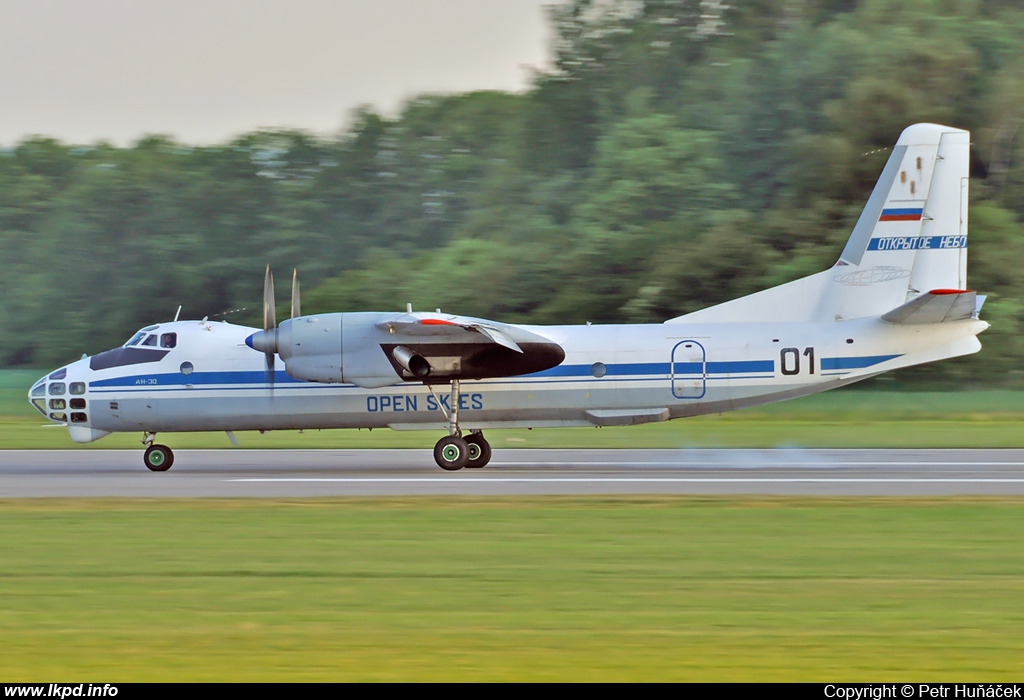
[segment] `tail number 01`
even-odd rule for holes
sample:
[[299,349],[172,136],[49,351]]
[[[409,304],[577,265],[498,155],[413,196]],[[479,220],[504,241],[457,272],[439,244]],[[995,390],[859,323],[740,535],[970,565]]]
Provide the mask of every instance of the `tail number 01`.
[[[801,351],[797,348],[782,348],[780,354],[780,368],[783,375],[790,376],[799,374],[801,370]],[[813,347],[806,347],[803,352],[802,355],[808,358],[808,373],[812,375],[815,374],[815,359]]]

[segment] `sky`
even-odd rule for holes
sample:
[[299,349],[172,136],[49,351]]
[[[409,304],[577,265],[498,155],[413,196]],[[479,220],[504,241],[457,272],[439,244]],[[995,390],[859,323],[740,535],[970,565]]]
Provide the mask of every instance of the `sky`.
[[240,134],[260,128],[298,128],[330,136],[345,128],[353,109],[365,104],[387,114],[396,114],[405,100],[417,94],[481,89],[524,90],[534,72],[549,66],[552,37],[544,8],[557,0],[32,0],[0,0],[0,145],[10,146],[30,135],[41,134],[79,145],[104,140],[127,146],[145,134],[166,134],[188,144],[223,143]]

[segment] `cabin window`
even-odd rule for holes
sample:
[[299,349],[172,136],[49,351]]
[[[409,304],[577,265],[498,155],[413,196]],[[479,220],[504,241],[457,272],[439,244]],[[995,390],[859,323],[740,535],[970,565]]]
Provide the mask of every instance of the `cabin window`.
[[84,382],[71,382],[69,389],[69,393],[73,395],[84,395],[86,392],[86,386]]
[[160,336],[160,348],[166,348],[171,349],[176,347],[176,333],[165,333]]
[[66,389],[66,385],[62,382],[54,382],[49,384],[49,394],[59,396],[64,395]]

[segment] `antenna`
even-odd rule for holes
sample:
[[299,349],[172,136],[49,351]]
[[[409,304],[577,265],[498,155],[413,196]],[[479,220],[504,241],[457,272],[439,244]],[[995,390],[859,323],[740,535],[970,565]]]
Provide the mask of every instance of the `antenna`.
[[173,320],[175,322],[177,322],[183,305],[179,305],[177,311]]
[[407,303],[407,313],[412,313],[413,311],[412,305],[411,302],[409,303]]

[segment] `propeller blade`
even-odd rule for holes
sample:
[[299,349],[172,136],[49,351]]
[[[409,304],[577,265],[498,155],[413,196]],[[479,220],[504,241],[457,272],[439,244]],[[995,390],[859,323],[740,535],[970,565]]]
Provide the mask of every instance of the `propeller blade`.
[[268,332],[276,328],[276,314],[274,292],[274,285],[272,272],[269,264],[266,269],[264,285],[264,331]]
[[[273,276],[269,264],[266,269],[264,284],[264,307],[263,312],[264,331],[268,335],[276,329],[276,313]],[[264,352],[265,356],[266,379],[273,393],[276,353],[276,342],[269,342]]]
[[270,387],[272,392],[273,392],[275,377],[275,363],[276,361],[274,352],[265,352],[266,364],[266,380]]
[[297,269],[293,269],[291,304],[291,318],[296,318],[301,316],[300,299],[300,287],[297,275]]

